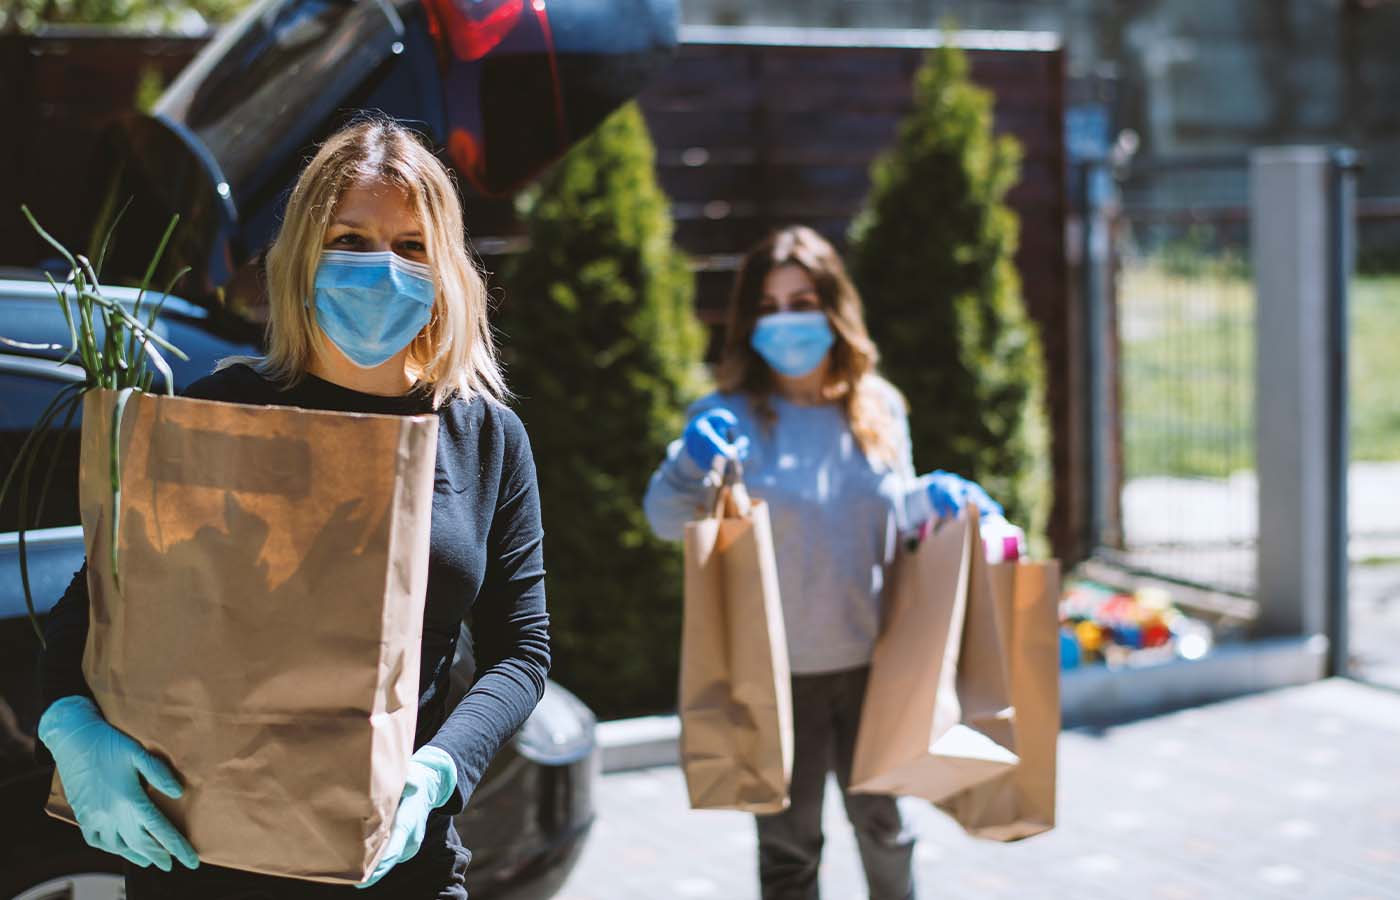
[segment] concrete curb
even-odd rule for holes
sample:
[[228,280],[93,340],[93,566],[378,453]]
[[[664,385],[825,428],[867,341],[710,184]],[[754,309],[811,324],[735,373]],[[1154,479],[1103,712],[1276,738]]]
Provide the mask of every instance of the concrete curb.
[[[1276,638],[1220,645],[1202,660],[1173,660],[1141,666],[1115,669],[1093,666],[1061,673],[1061,707],[1064,727],[1129,720],[1252,693],[1315,682],[1325,676],[1327,638],[1317,635],[1305,638]],[[678,764],[679,719],[674,715],[658,715],[598,723],[597,734],[604,773]]]
[[1101,666],[1090,666],[1061,674],[1061,703],[1063,727],[1129,720],[1234,697],[1318,681],[1325,676],[1328,639],[1318,634],[1311,637],[1258,639],[1246,643],[1218,645],[1209,655],[1197,660],[1176,659],[1148,665],[1111,670]]
[[679,761],[678,743],[680,734],[680,724],[677,715],[657,715],[651,716],[602,722],[597,725],[596,734],[601,753],[602,769],[605,773],[660,766],[678,765]]

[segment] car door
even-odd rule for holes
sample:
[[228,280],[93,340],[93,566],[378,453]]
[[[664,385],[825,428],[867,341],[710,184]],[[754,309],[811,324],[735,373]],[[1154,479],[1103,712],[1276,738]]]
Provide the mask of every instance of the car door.
[[[117,859],[87,847],[76,830],[46,816],[42,811],[51,773],[35,756],[35,728],[38,717],[37,662],[39,643],[28,617],[19,569],[17,504],[9,498],[0,508],[0,896],[31,898],[89,897],[116,900],[122,895]],[[44,513],[26,537],[31,587],[39,613],[46,611],[62,593],[85,557],[77,507],[78,421],[74,422],[66,438],[45,456],[55,462],[54,481]],[[47,360],[0,352],[0,462],[6,470],[41,412],[62,386],[83,380],[82,369]]]

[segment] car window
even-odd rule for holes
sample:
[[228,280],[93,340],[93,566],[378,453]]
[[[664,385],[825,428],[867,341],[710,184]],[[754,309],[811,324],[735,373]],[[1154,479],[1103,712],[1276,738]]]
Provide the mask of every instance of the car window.
[[[3,463],[2,479],[17,456],[23,443],[49,403],[63,386],[78,377],[71,366],[61,368],[49,361],[0,355],[0,459]],[[53,477],[42,514],[37,521],[31,517],[28,528],[44,528],[78,524],[80,520],[77,494],[80,414],[75,416],[70,429],[60,441],[56,435],[51,435],[36,468],[53,464]],[[19,526],[19,485],[17,479],[0,508],[0,532],[16,531]],[[37,493],[43,473],[37,471],[29,481],[33,494],[30,500],[31,511],[37,504]]]
[[321,122],[343,104],[347,94],[358,86],[394,52],[390,47],[403,39],[403,23],[390,3],[347,3],[342,0],[276,0],[228,25],[161,96],[156,113],[165,119],[183,123],[218,162],[218,169],[233,197],[247,199],[250,192],[261,189],[271,166],[280,166],[287,155],[308,142]]

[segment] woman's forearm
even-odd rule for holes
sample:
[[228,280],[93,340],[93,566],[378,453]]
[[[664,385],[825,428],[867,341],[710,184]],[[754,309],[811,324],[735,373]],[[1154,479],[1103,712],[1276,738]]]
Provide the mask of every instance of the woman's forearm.
[[649,483],[644,499],[644,511],[653,532],[664,540],[681,540],[686,523],[697,518],[697,510],[703,505],[707,491],[704,474],[685,452],[680,441],[674,441],[668,449],[667,457],[656,470]]
[[93,696],[82,670],[82,663],[89,626],[89,597],[87,581],[87,566],[86,561],[74,576],[69,586],[47,615],[44,630],[45,647],[40,657],[39,670],[39,684],[41,709],[45,709],[56,700],[69,695]]

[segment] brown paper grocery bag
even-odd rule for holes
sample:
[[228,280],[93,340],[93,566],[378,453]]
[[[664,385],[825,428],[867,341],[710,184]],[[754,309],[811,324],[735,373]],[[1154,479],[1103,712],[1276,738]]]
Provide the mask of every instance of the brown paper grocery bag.
[[767,507],[760,501],[749,501],[741,485],[721,488],[714,516],[687,524],[685,535],[684,616],[679,699],[680,751],[692,808],[727,809],[769,814],[787,808],[792,759],[792,720],[790,670]]
[[901,548],[892,566],[881,633],[874,652],[853,762],[851,791],[923,797],[934,802],[1001,775],[1017,763],[1008,729],[1010,700],[1003,659],[997,655],[969,654],[965,642],[999,649],[997,614],[974,508],[968,507],[958,518],[947,520],[914,549]]
[[1025,561],[992,566],[992,581],[1002,615],[1004,645],[1008,648],[1011,696],[1015,711],[1015,748],[1020,760],[1012,771],[946,799],[938,805],[974,836],[1001,841],[1018,840],[1053,828],[1055,814],[1056,752],[1060,723],[1058,606],[1060,591],[1060,574],[1058,562]]
[[[111,567],[110,523],[114,512],[108,453],[115,392],[95,391],[84,398],[80,490],[91,606],[83,672],[106,719],[169,763],[186,788],[179,801],[148,792],[208,863],[283,876],[343,883],[363,881],[383,848],[404,783],[415,731],[437,426],[436,417],[349,414],[134,394],[126,405],[120,428],[121,477],[118,571]],[[47,810],[73,821],[56,773]]]

